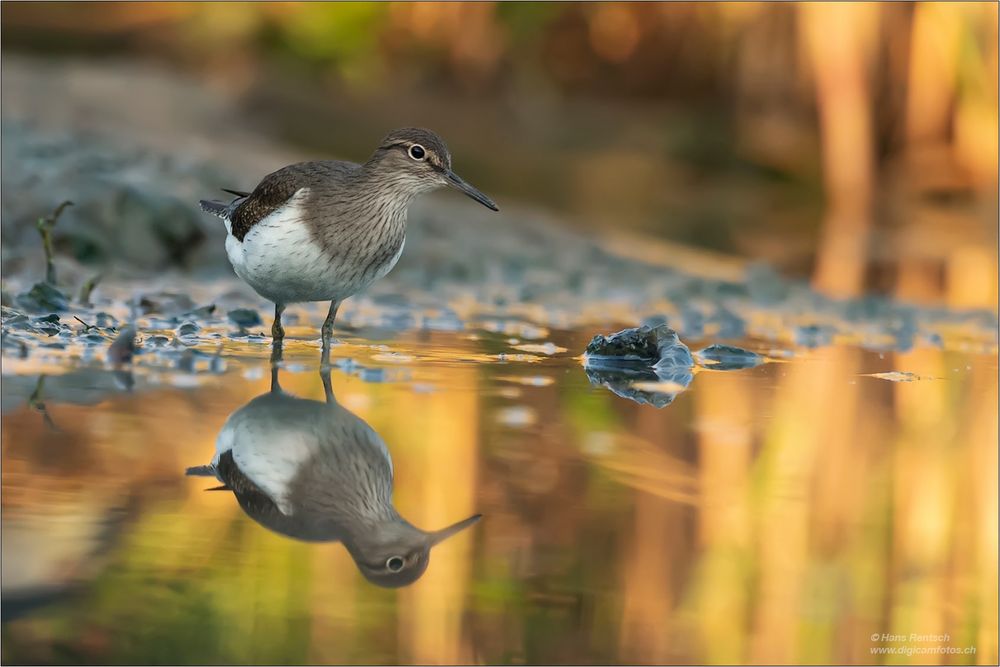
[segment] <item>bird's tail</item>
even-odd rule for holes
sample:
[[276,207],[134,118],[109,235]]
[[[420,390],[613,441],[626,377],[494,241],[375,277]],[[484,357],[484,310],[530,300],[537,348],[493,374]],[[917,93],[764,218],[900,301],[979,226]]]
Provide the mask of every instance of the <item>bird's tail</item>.
[[[194,476],[213,477],[222,481],[218,476],[217,471],[213,464],[190,467],[186,469],[186,476]],[[223,485],[206,489],[206,491],[219,491],[232,490],[225,483]]]
[[200,205],[203,211],[207,212],[222,218],[226,218],[230,205],[219,201],[211,200],[200,200]]

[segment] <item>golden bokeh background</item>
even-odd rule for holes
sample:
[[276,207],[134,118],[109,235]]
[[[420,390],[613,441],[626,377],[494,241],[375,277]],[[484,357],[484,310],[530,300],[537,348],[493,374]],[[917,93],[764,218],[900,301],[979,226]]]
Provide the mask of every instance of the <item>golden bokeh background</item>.
[[[180,476],[186,466],[208,462],[225,417],[268,386],[251,359],[235,364],[216,386],[102,398],[96,405],[48,404],[49,426],[37,405],[5,406],[3,418],[4,569],[17,568],[20,586],[53,593],[58,602],[2,624],[4,662],[463,663],[696,663],[995,664],[998,659],[997,350],[933,349],[878,353],[837,344],[749,373],[704,372],[674,404],[660,412],[594,389],[568,357],[546,369],[550,383],[510,383],[537,370],[443,361],[425,364],[438,390],[421,394],[404,384],[377,384],[334,373],[337,398],[380,432],[393,454],[397,508],[416,525],[434,528],[481,510],[487,519],[436,550],[426,575],[412,588],[386,592],[364,582],[342,546],[297,544],[249,523],[231,496]],[[613,242],[641,234],[738,258],[764,260],[836,297],[877,290],[914,304],[997,311],[998,11],[996,3],[483,3],[3,3],[2,34],[5,57],[111,63],[133,59],[182,72],[208,89],[241,100],[242,122],[303,152],[360,158],[384,128],[411,122],[441,128],[469,179],[500,200],[544,208]],[[975,654],[873,656],[871,634],[949,634],[951,646],[976,648]],[[393,350],[419,357],[432,347],[486,354],[473,343],[444,335],[429,341],[407,334],[391,341]],[[323,388],[314,373],[293,372],[283,384],[291,392],[319,399]],[[891,383],[860,375],[895,368],[937,380]],[[556,344],[579,351],[596,329],[553,333]],[[515,429],[498,418],[511,405],[528,411],[529,422]]]

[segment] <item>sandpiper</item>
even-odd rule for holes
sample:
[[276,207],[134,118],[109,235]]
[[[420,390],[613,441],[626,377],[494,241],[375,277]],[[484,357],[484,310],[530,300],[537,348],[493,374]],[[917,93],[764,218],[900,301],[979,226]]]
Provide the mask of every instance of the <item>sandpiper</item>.
[[371,582],[384,587],[402,587],[416,581],[426,571],[432,547],[480,520],[478,513],[438,531],[423,531],[402,518],[392,503],[393,467],[389,451],[381,437],[367,423],[335,401],[328,366],[320,373],[326,393],[326,402],[298,398],[280,390],[277,365],[272,366],[271,391],[253,399],[229,416],[217,438],[215,455],[210,465],[188,468],[187,475],[213,476],[224,484],[211,490],[232,491],[243,510],[256,522],[280,534],[309,542],[338,541],[345,546],[363,575]]
[[417,195],[444,186],[452,186],[494,211],[500,210],[492,200],[454,173],[449,149],[437,134],[422,128],[404,128],[390,131],[364,165],[345,161],[316,161],[293,164],[267,175],[252,192],[224,189],[237,197],[229,202],[201,200],[202,209],[223,219],[227,230],[226,251],[236,274],[262,296],[276,304],[272,335],[277,346],[285,336],[280,317],[287,304],[314,301],[331,301],[322,329],[324,360],[327,356],[337,311],[343,300],[361,291],[391,270],[398,260],[404,247],[408,206]]

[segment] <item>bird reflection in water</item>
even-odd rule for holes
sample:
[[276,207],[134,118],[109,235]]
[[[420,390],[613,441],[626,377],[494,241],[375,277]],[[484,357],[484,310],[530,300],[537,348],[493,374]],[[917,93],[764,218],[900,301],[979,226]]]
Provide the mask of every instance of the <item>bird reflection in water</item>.
[[188,468],[187,475],[214,476],[224,485],[212,490],[231,490],[244,511],[255,521],[276,532],[297,539],[316,542],[341,541],[366,579],[382,587],[406,587],[421,577],[428,565],[430,548],[479,520],[478,514],[440,530],[426,533],[401,517],[392,504],[393,480],[392,460],[383,440],[366,422],[339,404],[334,397],[328,367],[321,371],[326,397],[325,402],[299,398],[281,391],[277,365],[272,365],[271,391],[252,400],[229,416],[217,439],[215,457],[210,465]]

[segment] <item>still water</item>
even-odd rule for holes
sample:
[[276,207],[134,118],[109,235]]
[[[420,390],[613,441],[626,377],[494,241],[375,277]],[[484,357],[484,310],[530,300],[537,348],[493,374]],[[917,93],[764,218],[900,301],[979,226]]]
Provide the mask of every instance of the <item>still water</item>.
[[[997,660],[997,356],[937,349],[878,353],[844,345],[791,349],[756,368],[728,371],[704,369],[664,408],[634,402],[590,381],[578,357],[596,330],[552,331],[543,344],[485,330],[404,333],[381,340],[353,334],[341,337],[328,379],[318,371],[318,350],[311,342],[291,342],[274,374],[263,343],[230,342],[203,368],[62,373],[39,381],[5,356],[3,432],[3,656],[4,662],[105,663],[609,663],[740,662],[985,663]],[[228,464],[219,479],[184,473],[212,463],[218,443]],[[881,647],[942,647],[959,653],[878,656]],[[451,536],[432,533],[480,513]],[[744,339],[743,346],[768,354],[768,343]]]

